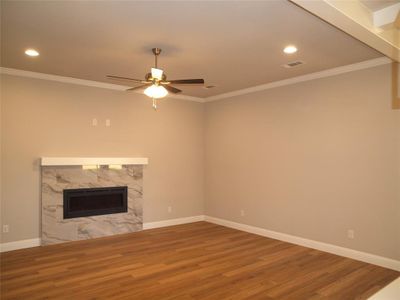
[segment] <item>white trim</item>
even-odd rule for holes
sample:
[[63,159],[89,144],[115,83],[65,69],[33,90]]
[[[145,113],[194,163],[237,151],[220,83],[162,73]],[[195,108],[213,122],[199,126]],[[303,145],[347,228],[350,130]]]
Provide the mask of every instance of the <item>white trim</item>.
[[[313,240],[303,238],[258,227],[253,226],[213,217],[205,215],[199,215],[197,216],[185,217],[181,218],[165,220],[160,221],[143,223],[143,230],[158,228],[195,222],[204,221],[255,234],[303,246],[338,255],[361,261],[380,266],[398,271],[400,271],[400,261],[372,254],[355,250],[334,245]],[[0,244],[0,252],[5,252],[14,250],[40,246],[40,239],[38,238]]]
[[375,27],[382,27],[389,24],[394,23],[398,15],[400,12],[400,3],[396,3],[392,5],[379,10],[372,13],[373,17],[373,22]]
[[380,52],[393,60],[400,61],[400,49],[396,46],[395,35],[388,35],[384,38],[379,32],[379,28],[373,26],[371,11],[359,1],[347,1],[325,0],[314,1],[306,0],[289,0],[293,3],[328,23],[350,35],[374,49]]
[[398,271],[400,271],[400,261],[376,255],[351,249],[317,241],[269,230],[262,228],[239,223],[209,216],[205,216],[205,221],[212,223],[247,232],[271,238],[295,244],[342,256],[361,261],[380,266]]
[[0,73],[9,75],[25,77],[39,79],[59,82],[80,85],[101,88],[116,90],[123,91],[132,87],[128,86],[114,84],[95,81],[90,80],[86,80],[70,77],[56,75],[36,72],[29,71],[11,68],[0,67]]
[[[167,94],[169,95],[165,98],[171,98],[175,99],[186,100],[196,102],[203,103],[205,102],[205,98],[201,98],[187,95],[179,94]],[[161,100],[162,102],[162,99]]]
[[322,71],[299,76],[283,80],[260,85],[235,91],[212,96],[205,98],[205,102],[215,101],[223,99],[247,94],[266,90],[278,87],[290,85],[306,81],[333,76],[354,71],[370,68],[382,65],[392,63],[391,59],[384,57],[378,58],[344,66],[334,68]]
[[[120,91],[124,91],[132,87],[130,86],[121,85],[115,84],[107,83],[96,81],[80,79],[76,78],[57,75],[35,72],[17,69],[11,68],[0,67],[0,73],[9,75],[25,77],[46,80],[59,82],[79,85],[93,87],[115,90]],[[198,102],[205,102],[202,98],[184,95],[168,94],[167,98],[186,100]],[[139,94],[143,94],[142,92],[138,91],[133,91]]]
[[34,238],[36,239],[29,239],[11,242],[5,243],[0,244],[0,252],[6,252],[14,250],[22,249],[27,248],[36,247],[41,245],[41,242],[39,238]]
[[[143,230],[157,228],[170,226],[190,223],[197,222],[206,220],[204,215],[197,215],[199,216],[194,216],[179,218],[160,221],[153,222],[143,223]],[[30,239],[11,242],[5,243],[0,244],[0,252],[5,252],[15,250],[41,246],[41,241],[39,237],[34,239]]]
[[[393,61],[385,56],[378,58],[326,70],[290,78],[284,80],[276,81],[252,87],[203,98],[184,95],[169,95],[168,97],[176,99],[187,100],[201,103],[214,101],[261,91],[283,86],[295,84],[301,82],[337,75],[350,72],[374,67],[390,63]],[[0,73],[10,75],[34,78],[74,84],[109,89],[123,91],[131,86],[126,86],[93,81],[42,73],[28,71],[9,68],[0,67]]]
[[113,158],[109,157],[105,158],[93,157],[41,157],[41,166],[53,166],[76,165],[148,165],[148,158]]
[[164,227],[176,225],[191,223],[196,222],[203,221],[205,220],[205,216],[203,215],[200,215],[196,216],[186,217],[166,220],[153,222],[148,222],[143,224],[143,228],[144,230],[149,229]]

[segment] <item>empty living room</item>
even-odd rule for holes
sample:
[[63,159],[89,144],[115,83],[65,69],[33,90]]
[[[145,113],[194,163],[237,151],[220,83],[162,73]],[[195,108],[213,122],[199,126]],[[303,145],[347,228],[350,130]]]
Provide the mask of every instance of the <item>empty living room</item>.
[[148,300],[400,300],[400,0],[246,0],[232,1],[1,0],[0,133],[0,300],[62,299],[67,300],[111,299]]

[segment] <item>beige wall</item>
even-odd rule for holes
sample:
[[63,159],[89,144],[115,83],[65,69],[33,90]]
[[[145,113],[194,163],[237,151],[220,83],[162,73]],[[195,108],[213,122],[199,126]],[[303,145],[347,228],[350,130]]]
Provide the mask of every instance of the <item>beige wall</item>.
[[[400,260],[400,111],[391,110],[390,65],[374,68],[278,88],[205,104],[171,99],[162,101],[158,113],[152,110],[148,98],[137,94],[3,75],[1,95],[1,126],[2,224],[10,224],[10,233],[3,235],[2,242],[39,237],[40,206],[38,157],[44,156],[149,156],[150,164],[145,168],[144,183],[144,216],[145,222],[203,214],[205,201],[205,214],[393,258]],[[355,240],[346,237],[348,228],[355,230]],[[92,117],[100,120],[97,127],[90,126]],[[105,118],[111,119],[111,128],[105,127]],[[173,207],[173,213],[166,212],[168,205]],[[244,210],[245,216],[240,216],[240,210]]]
[[[369,69],[278,88],[206,104],[206,122],[205,126],[206,146],[206,215],[217,217],[376,254],[400,260],[400,110],[391,110],[391,88],[390,65]],[[355,229],[355,240],[347,239],[347,229]],[[241,216],[240,210],[244,210],[246,216]]]
[[[10,232],[2,235],[2,242],[6,242],[39,237],[40,210],[40,191],[39,158],[43,156],[88,156],[149,157],[149,163],[144,172],[144,221],[147,222],[203,214],[203,159],[204,143],[203,132],[204,106],[200,103],[170,99],[161,101],[158,112],[153,111],[149,99],[142,95],[27,78],[2,75],[1,105],[2,105],[1,128],[2,224],[10,224]],[[97,118],[99,124],[96,128],[91,125],[92,118]],[[105,127],[105,121],[108,117],[111,121],[111,127]],[[167,211],[167,206],[172,206],[172,214]]]

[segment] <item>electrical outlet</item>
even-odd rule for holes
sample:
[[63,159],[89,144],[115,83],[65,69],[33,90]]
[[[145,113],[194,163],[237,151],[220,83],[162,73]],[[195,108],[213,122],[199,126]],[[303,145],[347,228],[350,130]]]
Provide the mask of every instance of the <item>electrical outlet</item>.
[[169,205],[167,211],[168,209],[168,213],[171,213],[172,211],[172,207],[170,206]]
[[242,208],[242,210],[240,210],[240,214],[242,217],[245,216],[245,212]]
[[110,119],[106,119],[106,124],[105,122],[106,127],[110,127],[111,126],[111,122]]
[[3,233],[8,233],[9,231],[9,225],[3,225]]
[[354,239],[355,237],[355,231],[353,229],[349,229],[347,232],[347,237],[350,239]]
[[97,126],[98,124],[98,122],[96,118],[93,118],[92,121],[92,126]]

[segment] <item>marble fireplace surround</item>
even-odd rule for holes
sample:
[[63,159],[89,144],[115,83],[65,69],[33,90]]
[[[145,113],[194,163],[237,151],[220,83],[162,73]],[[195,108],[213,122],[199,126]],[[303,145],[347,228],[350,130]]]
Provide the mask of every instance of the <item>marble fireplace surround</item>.
[[[42,157],[41,162],[41,245],[55,244],[70,241],[81,240],[131,232],[142,230],[143,226],[143,166],[148,164],[148,158],[97,158],[67,157]],[[117,186],[128,186],[128,211],[123,213],[64,219],[63,214],[63,189],[102,187],[114,187]]]

